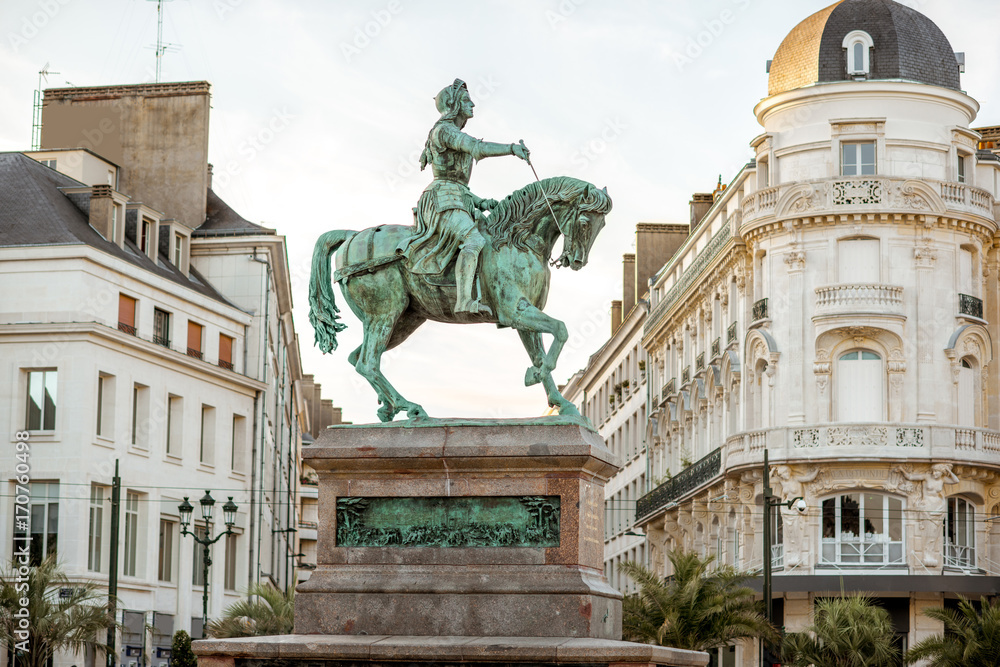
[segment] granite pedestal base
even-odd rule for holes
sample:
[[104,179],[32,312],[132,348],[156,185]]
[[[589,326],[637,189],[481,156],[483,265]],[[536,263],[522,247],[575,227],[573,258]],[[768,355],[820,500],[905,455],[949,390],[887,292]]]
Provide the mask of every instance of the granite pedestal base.
[[[618,466],[597,433],[567,419],[552,418],[539,420],[471,421],[432,421],[421,424],[328,428],[302,455],[319,476],[319,506],[318,567],[297,591],[295,629],[301,634],[338,634],[621,638],[621,596],[603,577],[603,485]],[[371,504],[377,499],[466,499],[473,504],[498,498],[542,499],[559,508],[555,535],[545,546],[421,546],[390,530],[378,537],[395,542],[382,546],[344,546],[338,532],[338,500],[348,498]]]

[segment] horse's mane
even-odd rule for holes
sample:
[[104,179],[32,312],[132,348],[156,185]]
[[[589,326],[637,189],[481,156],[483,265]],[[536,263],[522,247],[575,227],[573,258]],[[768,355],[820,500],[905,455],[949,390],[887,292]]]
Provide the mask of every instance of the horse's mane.
[[497,204],[486,220],[486,230],[491,238],[494,249],[498,249],[508,244],[519,250],[528,251],[527,239],[531,234],[537,216],[547,211],[546,196],[549,203],[577,201],[579,211],[605,213],[611,211],[611,200],[605,192],[584,181],[569,177],[561,176],[541,180],[530,184],[516,191]]

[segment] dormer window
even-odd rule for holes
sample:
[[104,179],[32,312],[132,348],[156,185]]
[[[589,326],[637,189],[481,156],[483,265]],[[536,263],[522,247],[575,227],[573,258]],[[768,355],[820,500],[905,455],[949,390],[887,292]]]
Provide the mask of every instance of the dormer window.
[[851,32],[844,38],[843,47],[846,51],[847,63],[847,73],[849,77],[860,78],[867,78],[870,74],[871,68],[870,57],[874,44],[870,35],[863,31],[857,30]]

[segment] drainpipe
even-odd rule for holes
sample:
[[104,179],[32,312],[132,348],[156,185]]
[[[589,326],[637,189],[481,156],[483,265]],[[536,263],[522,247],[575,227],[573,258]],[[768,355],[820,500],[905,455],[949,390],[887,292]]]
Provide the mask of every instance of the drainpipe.
[[[260,498],[256,497],[257,489],[252,486],[251,493],[251,514],[256,503],[257,526],[256,553],[257,562],[252,574],[252,581],[259,584],[260,566],[260,551],[262,534],[263,504],[263,472],[266,431],[266,389],[261,393],[260,408],[261,412],[260,431]],[[262,296],[264,303],[263,333],[261,342],[263,359],[261,379],[266,385],[269,366],[268,362],[269,326],[269,293],[271,281],[271,268],[268,260],[257,256],[256,247],[254,253],[249,259],[264,265],[266,270],[262,276],[263,285]],[[253,466],[256,467],[258,461],[253,461]]]

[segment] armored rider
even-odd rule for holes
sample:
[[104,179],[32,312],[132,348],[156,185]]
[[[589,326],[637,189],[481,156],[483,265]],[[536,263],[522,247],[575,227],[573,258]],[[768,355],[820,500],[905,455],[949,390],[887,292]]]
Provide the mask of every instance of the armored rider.
[[485,239],[478,229],[476,222],[483,212],[496,206],[496,200],[481,199],[468,189],[473,162],[489,157],[513,155],[528,160],[529,152],[522,143],[501,144],[478,140],[461,131],[472,116],[474,106],[464,81],[456,79],[452,85],[443,89],[434,99],[441,116],[429,133],[420,161],[422,170],[430,163],[435,178],[422,194],[418,203],[414,235],[400,245],[399,251],[406,255],[410,263],[410,272],[420,274],[436,274],[444,272],[457,251],[456,277],[457,293],[455,312],[492,314],[489,307],[479,301],[472,292],[480,253],[485,244]]

